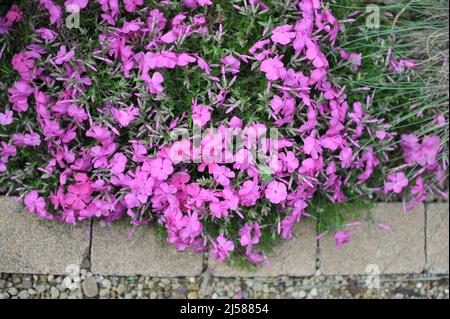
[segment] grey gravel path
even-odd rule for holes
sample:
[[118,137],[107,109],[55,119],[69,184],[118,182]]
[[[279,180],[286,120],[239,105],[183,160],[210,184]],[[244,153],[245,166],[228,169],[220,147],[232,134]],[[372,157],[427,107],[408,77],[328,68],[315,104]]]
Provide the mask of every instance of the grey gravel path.
[[393,298],[397,299],[418,298],[449,299],[449,281],[448,276],[425,275],[385,276],[369,281],[374,287],[370,289],[366,286],[367,276],[322,276],[319,271],[315,276],[304,278],[281,277],[264,279],[244,278],[218,278],[203,274],[199,277],[181,278],[154,278],[138,276],[124,277],[111,277],[97,276],[85,270],[81,270],[78,276],[29,275],[17,274],[0,274],[0,299],[34,298],[38,299],[121,298],[133,299],[137,298],[162,299],[170,298],[183,299],[212,298],[237,299],[255,298],[259,299],[268,298],[304,299],[325,298]]

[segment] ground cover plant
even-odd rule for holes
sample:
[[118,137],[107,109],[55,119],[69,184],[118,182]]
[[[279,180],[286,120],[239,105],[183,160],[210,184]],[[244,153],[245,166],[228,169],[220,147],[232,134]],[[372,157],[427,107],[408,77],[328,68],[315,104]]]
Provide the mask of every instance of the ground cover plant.
[[[349,1],[185,0],[180,1],[108,0],[26,0],[0,4],[0,193],[19,196],[30,212],[47,219],[74,225],[84,220],[97,219],[104,225],[124,219],[137,226],[150,223],[158,224],[170,244],[189,252],[209,252],[221,262],[232,256],[240,262],[269,263],[265,253],[273,241],[300,236],[302,223],[309,219],[316,219],[320,233],[334,231],[338,248],[351,239],[351,228],[360,224],[354,208],[368,206],[375,200],[403,200],[406,212],[432,195],[445,198],[448,172],[448,1],[441,0],[386,2]],[[379,221],[379,226],[389,232],[389,226]],[[295,224],[300,232],[294,235]]]

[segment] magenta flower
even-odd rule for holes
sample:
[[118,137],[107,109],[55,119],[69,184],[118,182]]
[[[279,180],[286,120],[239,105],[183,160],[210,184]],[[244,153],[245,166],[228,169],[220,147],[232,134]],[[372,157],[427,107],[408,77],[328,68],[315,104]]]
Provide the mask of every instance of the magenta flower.
[[261,71],[265,73],[268,80],[274,81],[284,77],[286,71],[284,67],[284,65],[281,61],[277,59],[270,58],[263,61],[260,67]]
[[150,169],[151,176],[161,181],[165,180],[172,174],[174,170],[173,169],[172,162],[168,159],[157,158],[153,160],[152,160],[150,165],[151,167],[151,171]]
[[116,108],[112,108],[112,112],[113,116],[117,122],[118,122],[121,127],[126,127],[130,125],[135,119],[139,114],[139,109],[135,107],[131,106],[121,110],[120,110]]
[[192,119],[194,124],[201,128],[202,128],[209,122],[211,118],[211,114],[210,113],[211,107],[202,105],[198,105],[194,102],[192,106],[193,113],[192,114]]
[[156,72],[152,75],[151,79],[148,75],[144,79],[147,85],[147,87],[150,93],[158,94],[163,92],[164,90],[163,86],[161,85],[164,81],[164,78],[162,74],[158,72]]
[[283,45],[287,45],[296,37],[296,33],[292,31],[293,27],[290,25],[283,25],[277,27],[272,31],[272,35],[271,38],[273,42],[279,44]]
[[88,4],[89,0],[66,0],[64,4],[66,8],[67,11],[71,13],[78,13],[80,10],[85,8]]
[[6,17],[7,21],[11,23],[18,22],[22,21],[23,18],[22,13],[19,8],[16,4],[13,4],[8,12],[7,11]]
[[390,192],[393,192],[397,194],[400,194],[405,187],[408,186],[409,181],[408,180],[403,172],[398,172],[400,173],[388,173],[387,176],[387,180],[385,183],[384,187],[384,191],[386,194]]
[[336,248],[339,249],[346,243],[349,241],[350,236],[352,233],[351,229],[343,232],[341,231],[336,232],[335,236],[336,244]]
[[232,241],[228,240],[224,237],[222,236],[218,236],[215,243],[214,241],[213,243],[213,247],[211,251],[211,252],[216,260],[225,261],[228,257],[230,252],[234,250],[234,245]]
[[62,45],[59,49],[57,55],[54,60],[55,64],[59,65],[64,63],[70,61],[75,54],[75,51],[72,49],[71,51],[67,51],[67,49],[65,45]]
[[194,9],[192,8],[196,8],[200,6],[206,6],[211,5],[213,4],[211,0],[183,0],[184,5],[189,8]]
[[134,12],[137,10],[137,6],[140,6],[144,4],[144,0],[124,0],[125,8],[126,11],[129,12]]
[[229,167],[217,165],[212,172],[215,180],[221,185],[225,187],[226,186],[230,185],[230,179],[234,178],[235,177],[235,173],[228,168]]
[[5,110],[2,114],[2,112],[0,112],[0,125],[4,126],[6,125],[10,125],[13,121],[13,112],[9,110]]
[[24,53],[19,53],[14,55],[12,61],[13,68],[19,72],[20,73],[30,72],[34,67],[35,66],[35,62],[34,58],[37,56],[32,52],[22,52]]
[[254,206],[256,203],[260,198],[260,192],[259,187],[257,183],[251,180],[246,180],[243,184],[238,193],[241,205],[249,207]]
[[233,74],[238,74],[240,70],[240,61],[231,55],[228,55],[220,60],[223,65],[224,65],[226,73],[227,72],[229,72]]
[[266,198],[269,199],[270,202],[274,204],[278,204],[284,201],[287,197],[287,193],[286,186],[282,183],[274,181],[271,181],[267,186],[265,193]]
[[11,95],[10,94],[9,100],[13,105],[12,109],[18,112],[26,112],[28,109],[28,97],[32,94],[33,90],[32,89],[26,81],[17,81],[13,86],[13,87],[8,89],[8,91]]
[[127,159],[122,153],[116,153],[113,157],[110,163],[111,173],[116,175],[124,172],[126,167]]
[[13,143],[18,146],[39,146],[41,142],[39,134],[35,133],[25,134],[19,133],[15,133],[17,134],[13,134],[12,139]]
[[39,196],[38,191],[34,190],[24,196],[24,203],[26,206],[29,212],[34,213],[45,210],[45,202],[44,198]]
[[48,40],[50,41],[55,39],[57,37],[57,33],[47,28],[39,28],[35,30],[43,39]]

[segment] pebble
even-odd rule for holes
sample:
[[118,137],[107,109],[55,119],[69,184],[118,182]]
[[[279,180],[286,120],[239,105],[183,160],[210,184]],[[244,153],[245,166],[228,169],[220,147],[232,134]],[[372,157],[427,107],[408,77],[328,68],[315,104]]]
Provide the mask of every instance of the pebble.
[[118,288],[116,289],[118,294],[120,295],[124,294],[126,290],[126,286],[122,284],[120,284],[116,287]]
[[23,290],[18,293],[18,297],[21,299],[28,299],[30,296],[27,290]]
[[29,277],[25,277],[22,281],[22,286],[24,289],[28,289],[32,288],[32,282],[30,278]]
[[56,288],[55,287],[51,287],[50,294],[51,292],[51,298],[54,299],[58,299],[59,295],[60,295],[60,291]]
[[106,278],[102,280],[101,283],[102,286],[107,289],[111,289],[112,285],[111,281],[108,279]]
[[8,289],[8,291],[9,295],[14,296],[18,294],[18,289],[14,287],[12,287]]
[[46,289],[45,285],[39,285],[35,287],[37,291],[37,292],[42,293],[44,293]]
[[99,296],[101,297],[99,298],[108,298],[110,295],[110,290],[105,288],[106,289],[101,289],[100,292]]
[[189,292],[187,296],[188,299],[196,299],[198,298],[198,294],[195,292]]
[[82,283],[82,287],[84,295],[89,298],[93,298],[97,296],[98,294],[98,286],[95,277],[88,277],[90,278],[86,278]]

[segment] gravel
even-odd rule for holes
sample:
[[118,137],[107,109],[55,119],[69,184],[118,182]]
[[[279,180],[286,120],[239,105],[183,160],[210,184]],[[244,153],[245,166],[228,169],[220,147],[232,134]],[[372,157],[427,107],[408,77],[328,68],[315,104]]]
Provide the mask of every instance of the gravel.
[[65,276],[17,274],[0,274],[0,299],[79,299],[83,298],[170,299],[195,299],[199,298],[230,299],[252,298],[259,299],[269,298],[298,299],[336,298],[373,299],[449,299],[449,282],[448,275],[442,276],[427,275],[380,276],[379,281],[371,282],[375,287],[368,288],[366,284],[367,276],[322,276],[319,271],[315,276],[303,278],[282,277],[266,278],[221,278],[213,277],[207,272],[198,277],[178,278],[156,278],[137,276],[122,277],[110,276],[97,276],[84,269],[77,277],[69,278]]

